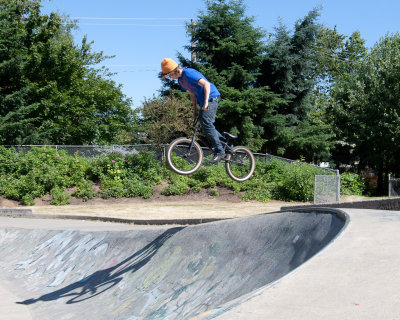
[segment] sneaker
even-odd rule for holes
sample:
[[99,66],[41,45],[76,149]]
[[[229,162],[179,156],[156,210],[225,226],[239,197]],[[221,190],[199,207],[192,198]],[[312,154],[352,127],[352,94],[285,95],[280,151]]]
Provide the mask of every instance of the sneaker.
[[217,154],[209,161],[212,163],[217,163],[224,159],[225,158],[225,154]]

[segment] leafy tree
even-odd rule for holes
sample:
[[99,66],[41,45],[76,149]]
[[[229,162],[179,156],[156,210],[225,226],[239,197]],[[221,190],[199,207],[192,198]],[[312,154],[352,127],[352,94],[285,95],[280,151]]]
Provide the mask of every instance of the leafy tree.
[[326,93],[328,98],[333,86],[335,82],[340,81],[341,77],[345,76],[352,72],[366,56],[368,50],[365,46],[365,40],[361,38],[361,35],[359,31],[352,32],[352,36],[348,37],[337,32],[336,26],[332,29],[322,26],[319,32],[315,46],[316,54],[317,52],[318,62],[315,69],[315,75],[318,81],[317,88],[319,92]]
[[183,136],[188,136],[193,133],[192,127],[193,121],[193,113],[190,101],[172,96],[169,97],[155,98],[145,101],[142,107],[136,111],[140,113],[142,121],[142,131],[145,135],[143,138],[144,142],[160,146],[161,145],[170,143],[174,139]]
[[365,40],[361,38],[360,32],[356,31],[349,37],[338,33],[336,27],[332,29],[323,27],[319,33],[316,45],[316,50],[319,58],[316,70],[316,77],[318,80],[315,90],[314,96],[322,117],[330,124],[335,136],[335,145],[332,149],[332,157],[337,166],[341,164],[352,164],[359,159],[354,150],[355,145],[352,137],[353,128],[358,124],[352,122],[356,121],[348,111],[344,103],[348,98],[349,91],[347,89],[348,85],[357,81],[359,71],[368,53],[368,49],[365,45]]
[[341,81],[336,84],[333,98],[335,104],[330,108],[330,113],[335,124],[339,129],[344,142],[353,147],[351,160],[359,162],[359,169],[367,167],[376,169],[378,173],[378,193],[382,194],[386,191],[384,181],[389,172],[400,174],[399,163],[400,148],[397,142],[400,138],[400,91],[399,87],[400,79],[400,35],[397,33],[392,35],[387,35],[381,39],[363,59],[353,66],[353,72],[341,77]]
[[91,53],[91,44],[84,38],[80,46],[75,45],[70,30],[75,27],[73,22],[55,13],[43,16],[40,11],[40,0],[0,0],[0,144],[52,144],[118,143],[125,132],[131,130],[135,120],[129,101],[114,82],[108,79],[109,75],[105,69],[96,70],[92,66],[102,62],[105,58],[102,53]]

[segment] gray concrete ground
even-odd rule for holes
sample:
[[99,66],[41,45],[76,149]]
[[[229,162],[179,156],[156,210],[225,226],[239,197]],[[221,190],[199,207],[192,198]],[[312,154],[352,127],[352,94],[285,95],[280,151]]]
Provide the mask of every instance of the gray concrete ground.
[[400,283],[400,249],[400,212],[391,211],[343,209],[350,216],[350,223],[343,229],[343,221],[334,214],[296,213],[281,213],[253,216],[195,226],[138,226],[81,221],[10,218],[0,218],[0,319],[156,319],[288,319],[400,319],[399,293]]
[[343,209],[351,216],[349,225],[340,237],[323,252],[304,264],[297,270],[266,290],[260,295],[246,302],[227,312],[218,318],[222,320],[248,319],[255,320],[263,319],[331,320],[366,320],[371,319],[396,320],[400,319],[400,212],[359,209]]

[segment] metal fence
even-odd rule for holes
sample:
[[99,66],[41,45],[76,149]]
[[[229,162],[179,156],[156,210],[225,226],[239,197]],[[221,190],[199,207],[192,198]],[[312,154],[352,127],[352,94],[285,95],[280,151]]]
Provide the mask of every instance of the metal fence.
[[[158,146],[146,144],[141,144],[139,145],[23,145],[5,146],[14,148],[19,152],[28,152],[33,147],[50,147],[59,150],[64,150],[71,155],[77,154],[84,157],[98,157],[112,153],[119,153],[123,155],[132,154],[136,154],[142,151],[151,151],[156,159],[161,160],[165,158],[167,145],[162,146]],[[340,196],[340,178],[339,171],[333,169],[321,167],[313,164],[308,164],[308,165],[319,168],[322,172],[326,172],[326,175],[315,175],[314,192],[314,203],[339,202]],[[276,156],[270,154],[254,153],[256,160],[267,163],[275,159],[287,162],[293,164],[299,164],[304,162],[297,161]],[[208,148],[203,148],[205,158],[212,153]],[[397,187],[397,192],[400,192],[400,191]]]
[[134,155],[142,151],[148,151],[152,152],[157,159],[162,159],[164,153],[163,148],[157,147],[153,145],[145,144],[140,144],[138,145],[21,145],[5,146],[8,147],[13,147],[16,151],[25,153],[30,151],[34,147],[49,147],[54,148],[58,150],[64,150],[70,155],[74,155],[76,154],[80,156],[90,158],[94,158],[107,155],[111,153],[119,153],[123,155],[132,154]]
[[314,204],[333,203],[338,203],[340,200],[340,175],[339,174],[335,175],[315,175],[314,180]]
[[[130,154],[136,154],[142,151],[151,151],[157,159],[163,158],[165,156],[167,145],[158,146],[147,144],[138,144],[136,145],[5,145],[5,147],[13,147],[19,152],[28,152],[33,147],[51,147],[60,150],[64,150],[71,155],[77,154],[84,157],[97,157],[117,152],[123,155]],[[302,162],[268,154],[260,153],[254,153],[256,160],[267,163],[275,159],[294,164],[299,163],[305,163]],[[308,165],[319,168],[328,172],[336,174],[337,170],[327,168],[312,164],[307,163]],[[207,148],[203,148],[205,156],[209,156],[212,152]]]
[[388,180],[388,194],[389,198],[398,197],[400,197],[400,179],[398,178],[394,178],[389,175]]
[[[264,157],[266,163],[275,159],[284,161],[293,164],[297,164],[304,163],[306,162],[302,162],[297,160],[293,160],[269,154],[254,153],[255,157],[259,159],[261,158],[259,157]],[[314,164],[308,163],[306,163],[308,165],[313,167],[318,168],[325,171],[330,173],[331,174],[337,174],[338,172],[338,170],[333,169],[319,166]]]

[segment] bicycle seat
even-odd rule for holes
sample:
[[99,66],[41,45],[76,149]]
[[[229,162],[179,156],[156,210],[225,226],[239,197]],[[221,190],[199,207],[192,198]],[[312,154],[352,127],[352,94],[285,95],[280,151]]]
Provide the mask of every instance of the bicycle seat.
[[228,132],[223,132],[224,135],[232,139],[237,139],[238,137]]

